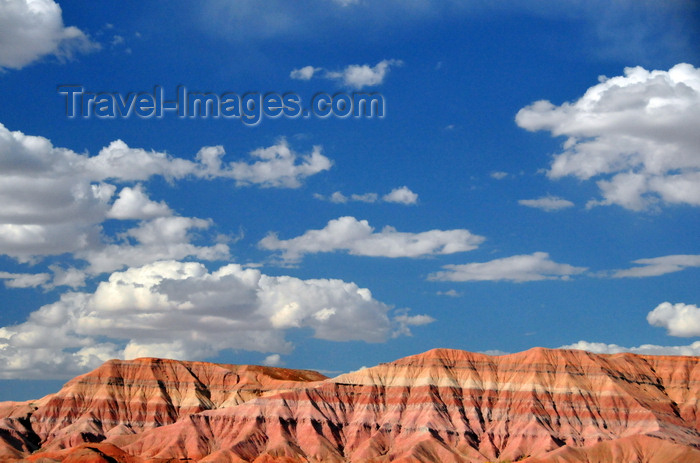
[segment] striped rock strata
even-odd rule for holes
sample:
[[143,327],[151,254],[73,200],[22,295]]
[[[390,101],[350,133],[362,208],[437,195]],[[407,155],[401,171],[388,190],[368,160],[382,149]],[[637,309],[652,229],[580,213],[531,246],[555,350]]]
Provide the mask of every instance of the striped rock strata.
[[85,442],[100,442],[112,436],[131,434],[173,423],[186,416],[206,410],[235,406],[271,391],[277,392],[326,379],[323,375],[312,371],[253,366],[224,365],[199,362],[189,362],[147,358],[130,361],[111,360],[90,373],[74,378],[57,393],[33,402],[0,402],[0,458],[25,454],[40,447],[44,450],[59,449],[75,446]]
[[[121,421],[117,432],[104,433],[101,444],[72,447],[84,439],[55,420],[39,419],[61,411],[41,413],[41,405],[31,416],[30,425],[55,453],[37,452],[29,458],[49,457],[68,460],[72,451],[89,452],[92,457],[125,461],[125,455],[138,461],[311,461],[336,462],[374,461],[475,462],[516,460],[532,463],[619,462],[700,462],[700,357],[639,356],[631,354],[597,355],[581,351],[537,349],[517,354],[495,357],[453,350],[439,349],[320,382],[286,384],[283,391],[265,393],[244,402],[226,402],[224,392],[207,408],[198,404],[195,393],[183,394],[177,413],[166,416],[171,424],[151,418],[131,425],[128,419]],[[59,452],[56,441],[68,449]]]

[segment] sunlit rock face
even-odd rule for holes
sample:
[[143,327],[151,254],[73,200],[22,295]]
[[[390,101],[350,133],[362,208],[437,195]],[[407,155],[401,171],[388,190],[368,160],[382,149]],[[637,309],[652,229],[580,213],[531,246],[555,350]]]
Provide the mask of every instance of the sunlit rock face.
[[328,379],[315,372],[264,367],[221,365],[153,359],[108,362],[93,372],[70,381],[61,391],[35,402],[1,404],[0,457],[86,461],[256,461],[388,462],[399,461],[448,462],[524,461],[529,463],[641,461],[655,463],[700,461],[700,357],[643,356],[630,354],[598,355],[582,351],[537,349],[496,357],[455,350],[439,349]]

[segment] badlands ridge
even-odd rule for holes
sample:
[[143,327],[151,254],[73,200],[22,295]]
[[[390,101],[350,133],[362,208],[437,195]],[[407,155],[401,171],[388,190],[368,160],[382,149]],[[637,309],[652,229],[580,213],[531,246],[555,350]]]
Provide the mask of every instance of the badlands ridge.
[[643,356],[630,354],[598,355],[583,351],[535,349],[520,353],[495,357],[455,350],[439,349],[329,379],[312,371],[253,366],[225,365],[146,358],[129,361],[113,360],[67,383],[61,390],[36,401],[0,403],[0,461],[123,463],[159,462],[458,462],[593,463],[602,462],[685,463],[700,462],[700,357]]

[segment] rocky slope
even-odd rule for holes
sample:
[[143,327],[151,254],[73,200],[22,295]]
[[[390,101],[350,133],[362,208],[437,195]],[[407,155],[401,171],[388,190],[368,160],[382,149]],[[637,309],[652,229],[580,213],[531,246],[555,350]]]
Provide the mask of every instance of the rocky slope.
[[147,359],[109,362],[94,372],[71,381],[58,393],[33,403],[0,405],[0,439],[6,444],[0,455],[10,459],[24,457],[37,461],[220,461],[324,461],[374,461],[475,462],[517,460],[533,463],[558,462],[700,462],[700,357],[637,356],[632,354],[597,355],[581,351],[534,349],[517,354],[495,357],[461,351],[440,349],[329,379],[313,372],[254,367],[240,367]]
[[57,393],[34,402],[0,402],[0,458],[25,454],[41,447],[43,451],[76,446],[85,442],[100,442],[114,436],[139,433],[146,430],[174,423],[183,417],[206,410],[224,407],[232,407],[271,391],[281,391],[327,379],[317,372],[255,366],[242,366],[143,358],[130,361],[111,360],[90,373],[74,378]]

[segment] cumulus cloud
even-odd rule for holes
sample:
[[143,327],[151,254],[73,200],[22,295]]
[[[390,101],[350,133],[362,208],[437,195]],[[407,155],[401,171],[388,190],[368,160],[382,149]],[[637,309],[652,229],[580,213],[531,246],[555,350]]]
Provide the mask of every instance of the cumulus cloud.
[[58,265],[52,265],[48,267],[53,273],[53,278],[49,286],[50,287],[66,286],[75,289],[84,286],[87,276],[86,272],[72,267],[64,268]]
[[149,199],[147,195],[143,192],[143,188],[140,184],[133,188],[129,187],[124,187],[108,212],[106,217],[123,220],[130,219],[149,219],[173,215],[171,209],[163,202],[156,202]]
[[614,271],[612,276],[616,278],[622,278],[633,277],[637,278],[658,276],[670,273],[678,272],[690,267],[700,267],[700,255],[671,255],[654,258],[639,259],[632,262],[639,266],[628,269],[623,269]]
[[76,256],[88,262],[87,272],[95,275],[109,272],[129,266],[137,266],[158,260],[171,259],[182,259],[186,257],[192,257],[202,260],[226,260],[229,256],[229,247],[223,243],[218,243],[208,246],[200,246],[193,243],[195,230],[208,230],[213,224],[212,220],[184,217],[160,217],[149,221],[144,221],[122,234],[117,242],[102,245],[98,247],[76,252]]
[[383,196],[383,200],[386,202],[398,203],[407,205],[416,204],[418,199],[418,195],[413,192],[406,186],[402,186],[393,190],[388,194]]
[[409,327],[423,325],[433,320],[423,315],[409,316],[406,311],[399,311],[397,317],[391,317],[391,307],[373,298],[369,290],[345,281],[328,279],[303,280],[287,276],[270,276],[231,263],[211,272],[199,262],[161,261],[113,273],[92,292],[67,292],[58,301],[44,306],[32,313],[24,323],[0,328],[0,378],[33,378],[68,377],[95,367],[109,358],[129,358],[149,356],[189,359],[206,358],[226,349],[240,349],[277,354],[289,353],[294,346],[284,338],[287,330],[309,328],[315,338],[332,341],[384,342],[396,333],[410,334]]
[[64,27],[61,8],[54,0],[3,0],[0,4],[0,68],[19,69],[47,55],[55,55],[59,57],[69,57],[78,52],[86,53],[100,47],[92,42],[82,31],[75,27]]
[[473,263],[458,265],[446,265],[442,268],[446,270],[430,274],[428,279],[438,281],[504,281],[523,282],[554,279],[567,280],[570,276],[580,274],[588,269],[581,267],[577,267],[567,264],[557,263],[551,260],[548,253],[542,252],[536,252],[530,255],[518,255],[481,263]]
[[518,203],[523,206],[541,209],[548,212],[560,210],[574,206],[574,203],[568,200],[562,198],[551,196],[547,196],[536,199],[527,199],[519,200]]
[[[700,308],[693,304],[663,302],[646,315],[648,323],[653,326],[666,328],[669,336],[686,337],[700,336]],[[610,354],[627,352],[650,355],[669,355],[700,356],[700,340],[684,346],[664,346],[648,344],[644,344],[637,347],[624,347],[614,344],[609,344],[598,342],[590,342],[581,340],[573,344],[560,347],[566,349],[576,349],[599,353]]]
[[394,317],[394,320],[398,326],[396,330],[391,335],[395,338],[403,335],[408,336],[412,336],[410,329],[411,326],[421,326],[429,324],[435,321],[433,317],[426,315],[409,315],[409,310],[405,310]]
[[306,66],[292,70],[289,77],[299,80],[309,80],[315,76],[319,76],[323,78],[339,82],[343,85],[358,90],[368,87],[377,86],[382,84],[390,71],[391,67],[398,67],[404,63],[400,60],[393,59],[387,60],[385,59],[373,66],[368,64],[358,65],[354,64],[350,65],[339,71],[332,71],[317,67],[311,66]]
[[280,251],[283,259],[288,262],[298,261],[305,254],[325,252],[346,251],[354,255],[380,257],[414,257],[470,251],[476,248],[484,241],[483,237],[475,235],[464,229],[444,230],[434,230],[418,233],[400,232],[389,226],[376,233],[366,220],[358,220],[353,217],[347,216],[329,221],[322,230],[309,230],[302,235],[286,240],[280,240],[276,234],[270,233],[259,242],[259,246],[266,250]]
[[695,305],[680,303],[672,304],[668,302],[661,303],[647,315],[647,320],[651,326],[663,327],[667,329],[669,335],[674,336],[683,337],[700,336],[700,309]]
[[598,342],[590,342],[581,340],[573,344],[561,346],[560,349],[570,349],[583,350],[600,354],[612,354],[628,352],[643,355],[671,355],[694,356],[700,355],[700,340],[689,345],[681,346],[664,346],[649,344],[645,344],[635,347],[625,347],[614,344],[609,344]]
[[306,66],[301,68],[292,70],[289,76],[293,79],[300,80],[309,80],[317,73],[322,71],[324,69],[311,66]]
[[263,365],[268,366],[274,367],[278,367],[284,365],[284,363],[281,358],[282,357],[278,354],[272,354],[268,356],[263,360]]
[[46,273],[30,274],[20,273],[0,272],[0,280],[4,280],[4,285],[9,288],[32,288],[44,285],[50,278],[50,274]]
[[589,201],[588,206],[615,204],[631,210],[643,210],[654,205],[673,204],[700,206],[700,133],[697,129],[697,122],[700,118],[700,69],[684,63],[673,66],[669,71],[658,70],[649,71],[641,67],[625,68],[624,75],[611,78],[602,77],[598,84],[588,89],[580,99],[557,106],[548,101],[538,101],[517,112],[516,121],[519,126],[531,131],[548,130],[555,136],[567,137],[562,153],[556,154],[546,174],[553,179],[571,176],[584,180],[595,180],[603,198]]
[[[332,162],[322,154],[322,147],[314,146],[312,152],[301,157],[291,150],[286,140],[282,139],[276,144],[269,147],[256,149],[249,154],[257,161],[252,163],[238,162],[231,163],[226,169],[211,169],[208,173],[215,177],[220,176],[232,178],[236,180],[237,185],[257,185],[263,187],[286,188],[299,188],[305,178],[327,170],[331,168]],[[211,163],[211,160],[204,157],[200,157],[203,161]]]
[[[379,194],[371,192],[362,194],[356,194],[346,195],[338,190],[327,197],[318,193],[313,196],[321,200],[327,200],[334,203],[360,202],[371,203],[377,203],[380,199]],[[385,202],[409,205],[416,204],[418,199],[418,195],[410,190],[406,185],[395,189],[381,197],[381,201]]]
[[[251,152],[252,162],[241,161],[224,164],[221,159],[225,153],[222,147],[204,147],[197,153],[196,162],[172,157],[165,153],[130,147],[121,140],[112,141],[95,156],[76,153],[66,148],[56,147],[46,138],[9,130],[0,123],[0,253],[25,262],[37,257],[67,253],[79,254],[84,258],[104,259],[105,254],[118,255],[121,251],[112,244],[105,244],[115,239],[105,237],[102,223],[109,219],[124,220],[140,220],[144,222],[126,233],[125,237],[145,243],[143,230],[169,234],[163,243],[151,243],[151,247],[160,258],[180,259],[187,248],[186,230],[210,228],[211,223],[200,219],[175,217],[166,203],[151,200],[141,184],[123,186],[115,198],[119,184],[141,182],[157,176],[172,180],[188,177],[207,179],[221,177],[234,179],[237,185],[256,185],[262,187],[297,188],[306,177],[330,168],[331,161],[321,154],[320,147],[315,147],[310,154],[298,156],[283,139],[271,146]],[[145,249],[133,246],[122,251],[134,256]],[[203,260],[208,252],[198,248],[193,255]],[[211,255],[223,256],[221,244]],[[178,252],[169,255],[162,252],[168,249]]]

